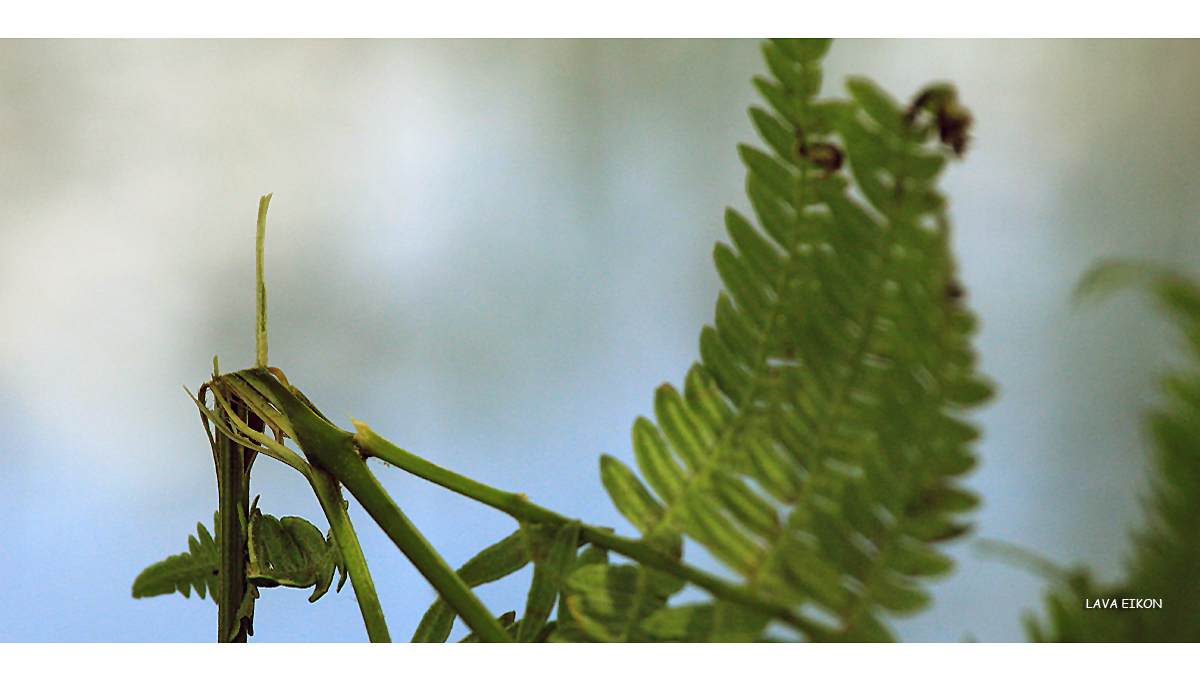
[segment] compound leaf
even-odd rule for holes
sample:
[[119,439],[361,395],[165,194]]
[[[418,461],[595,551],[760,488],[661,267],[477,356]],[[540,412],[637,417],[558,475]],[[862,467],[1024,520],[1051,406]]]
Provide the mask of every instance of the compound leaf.
[[[178,555],[171,556],[146,568],[137,577],[132,587],[133,598],[150,597],[178,592],[189,598],[193,587],[201,598],[205,598],[207,591],[216,591],[219,585],[219,572],[220,556],[216,541],[202,523],[197,523],[197,536],[188,536],[189,550]],[[214,512],[214,525],[219,526],[220,522]],[[213,601],[217,602],[214,592]]]
[[[976,462],[969,448],[978,432],[962,415],[992,397],[993,387],[974,371],[973,317],[963,302],[950,247],[944,199],[934,186],[950,150],[926,140],[909,113],[869,80],[848,80],[849,101],[818,100],[825,41],[776,40],[762,47],[771,77],[753,81],[767,104],[749,112],[769,150],[740,145],[738,152],[747,169],[746,189],[758,226],[731,209],[725,213],[731,244],[718,243],[712,257],[725,289],[718,295],[714,324],[700,332],[700,362],[688,371],[683,396],[668,384],[655,392],[655,421],[640,417],[633,426],[633,451],[640,477],[613,457],[602,460],[602,475],[613,502],[649,543],[689,536],[738,575],[746,589],[797,608],[814,604],[836,622],[826,631],[808,633],[811,640],[888,640],[880,613],[910,614],[929,604],[924,579],[947,572],[953,563],[936,545],[969,529],[958,517],[977,503],[957,482]],[[732,620],[719,635],[725,602],[670,609],[646,581],[646,571],[630,566],[589,567],[569,577],[571,622],[584,636],[599,640],[748,638]],[[956,151],[962,150],[969,114],[957,107]],[[1200,307],[1200,298],[1175,289],[1176,307]],[[956,101],[949,86],[939,86],[943,102]]]

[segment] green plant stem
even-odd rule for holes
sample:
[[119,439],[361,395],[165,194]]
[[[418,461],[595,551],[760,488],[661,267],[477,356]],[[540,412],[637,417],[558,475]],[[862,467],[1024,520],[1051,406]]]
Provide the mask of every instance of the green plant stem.
[[[218,604],[218,642],[247,642],[247,625],[241,622],[239,610],[247,589],[246,568],[247,558],[245,529],[249,498],[248,467],[251,453],[232,439],[218,432],[217,437],[217,465],[219,504],[218,508],[221,524],[217,526],[219,536],[220,562],[220,589],[216,596]],[[248,411],[243,403],[235,400],[232,408],[245,419]]]
[[[559,525],[570,522],[569,518],[530,502],[524,495],[499,490],[436,465],[393,444],[372,431],[367,425],[354,420],[357,432],[353,440],[364,456],[375,457],[421,478],[501,511],[520,521]],[[813,637],[827,635],[826,631],[801,617],[788,607],[762,598],[754,593],[684,564],[641,541],[624,538],[595,527],[583,525],[580,533],[588,542],[628,557],[638,562],[693,583],[716,597],[759,611]]]
[[271,402],[290,422],[296,435],[296,441],[311,464],[325,469],[346,487],[397,546],[471,629],[485,642],[513,642],[511,638],[497,620],[401,511],[368,468],[355,447],[353,435],[334,426],[323,419],[265,369],[256,368],[236,373]]
[[321,469],[314,468],[308,475],[309,481],[328,520],[353,588],[370,642],[390,643],[391,639],[374,584],[354,528],[350,521],[340,489],[335,478]]

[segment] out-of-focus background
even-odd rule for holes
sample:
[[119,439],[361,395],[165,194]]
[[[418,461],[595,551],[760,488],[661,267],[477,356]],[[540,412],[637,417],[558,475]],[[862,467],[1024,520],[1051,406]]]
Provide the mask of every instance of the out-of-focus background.
[[[631,459],[630,428],[664,380],[678,384],[698,353],[698,331],[711,320],[719,282],[710,257],[726,205],[746,207],[735,143],[756,140],[745,110],[756,98],[749,77],[765,71],[753,41],[143,41],[1,41],[0,46],[0,525],[0,641],[208,641],[215,637],[215,605],[177,595],[134,601],[129,586],[143,566],[184,549],[198,519],[210,526],[217,499],[212,462],[196,409],[184,392],[207,379],[216,353],[225,371],[253,364],[253,237],[258,197],[273,191],[266,242],[271,361],[346,429],[350,413],[393,441],[431,460],[574,516],[634,533],[610,506],[597,476],[600,453]],[[1140,413],[1153,402],[1152,376],[1169,356],[1173,339],[1141,299],[1130,294],[1085,312],[1069,306],[1071,287],[1098,256],[1146,257],[1194,271],[1200,259],[1200,43],[1155,41],[851,41],[836,41],[826,61],[825,94],[842,96],[845,75],[866,74],[903,100],[934,79],[953,81],[977,120],[967,158],[945,177],[968,302],[982,318],[982,369],[999,384],[999,399],[979,413],[982,464],[968,482],[985,497],[973,537],[953,547],[958,569],[934,587],[933,609],[894,626],[906,641],[1019,641],[1021,611],[1038,607],[1043,581],[1010,565],[982,559],[970,545],[977,536],[1010,541],[1064,563],[1089,562],[1103,578],[1118,575],[1145,486]],[[510,519],[382,468],[385,486],[454,565],[513,529]],[[262,590],[254,641],[365,641],[350,587],[311,606],[300,591]],[[391,544],[355,505],[352,509],[395,639],[407,639],[434,595]],[[301,478],[262,456],[252,474],[265,511],[324,520]],[[521,609],[525,575],[481,590],[493,610]]]

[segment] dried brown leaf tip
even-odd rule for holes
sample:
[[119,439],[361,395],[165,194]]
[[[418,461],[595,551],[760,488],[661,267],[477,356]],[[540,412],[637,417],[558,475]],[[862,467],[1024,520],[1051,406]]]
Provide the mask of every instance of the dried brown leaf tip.
[[969,128],[973,119],[969,111],[962,106],[958,99],[957,93],[953,86],[945,84],[930,85],[920,92],[908,109],[905,116],[905,122],[910,129],[920,129],[932,123],[937,129],[940,141],[950,147],[957,157],[962,157],[969,141]]
[[796,135],[798,140],[797,155],[807,159],[824,170],[824,176],[828,177],[841,168],[844,159],[843,152],[836,145],[826,142],[816,142],[809,144],[805,142],[803,133],[797,126]]
[[815,164],[825,170],[825,176],[828,176],[835,172],[842,166],[843,160],[843,154],[841,150],[833,144],[824,142],[817,142],[807,146],[804,155]]

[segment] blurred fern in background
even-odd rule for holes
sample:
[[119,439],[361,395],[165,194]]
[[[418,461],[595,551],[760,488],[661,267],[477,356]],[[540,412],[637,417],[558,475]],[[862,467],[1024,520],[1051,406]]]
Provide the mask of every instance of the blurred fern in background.
[[[1053,642],[1200,642],[1200,284],[1179,274],[1145,264],[1111,261],[1094,267],[1079,285],[1077,296],[1091,299],[1133,285],[1143,286],[1184,336],[1182,363],[1161,376],[1163,403],[1148,415],[1147,423],[1153,444],[1149,457],[1150,494],[1144,503],[1145,526],[1133,536],[1133,550],[1122,581],[1112,584],[1096,583],[1086,566],[1050,574],[1055,583],[1046,597],[1047,615],[1044,621],[1030,615],[1025,621],[1030,640]],[[1161,607],[1124,607],[1130,601],[1161,601]]]

